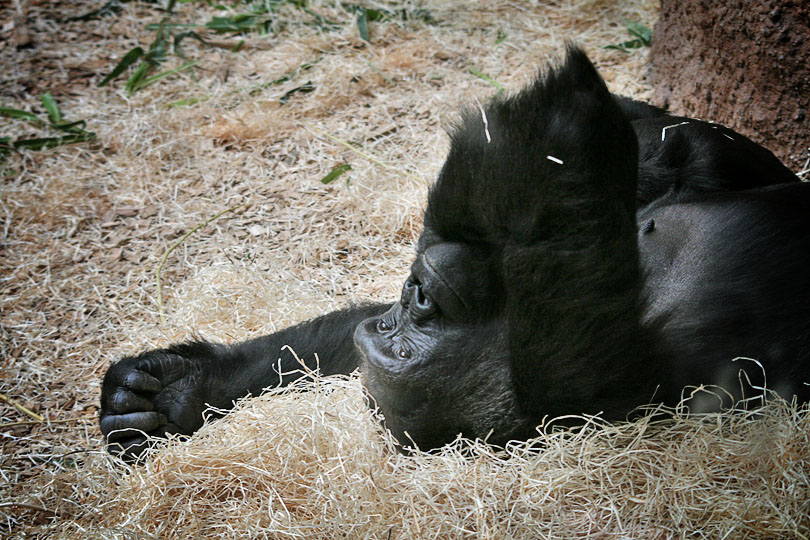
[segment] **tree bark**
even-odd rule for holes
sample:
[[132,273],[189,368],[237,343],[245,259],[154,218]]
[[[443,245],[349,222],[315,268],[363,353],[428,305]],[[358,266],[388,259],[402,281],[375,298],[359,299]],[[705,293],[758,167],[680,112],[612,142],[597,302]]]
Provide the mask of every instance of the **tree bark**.
[[810,0],[662,0],[660,17],[653,34],[651,56],[655,104],[666,106],[674,113],[714,121],[735,129],[768,148],[796,172],[803,168],[810,154]]

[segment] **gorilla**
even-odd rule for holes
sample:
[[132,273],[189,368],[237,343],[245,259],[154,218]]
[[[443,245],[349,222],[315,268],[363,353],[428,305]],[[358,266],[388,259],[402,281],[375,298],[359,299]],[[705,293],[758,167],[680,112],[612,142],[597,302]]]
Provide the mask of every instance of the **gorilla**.
[[[668,115],[663,109],[612,94],[582,50],[570,45],[564,59],[519,93],[467,110],[452,130],[449,155],[429,195],[415,258],[398,302],[349,307],[264,337],[230,345],[195,340],[121,359],[107,370],[101,393],[100,427],[112,452],[136,460],[149,445],[148,437],[192,433],[202,425],[206,407],[232,408],[234,400],[302,377],[297,358],[283,346],[290,345],[312,370],[317,352],[322,375],[347,374],[360,367],[370,404],[379,408],[384,424],[401,443],[431,449],[462,436],[499,444],[531,437],[544,418],[595,413],[610,421],[625,419],[635,408],[650,403],[678,404],[686,386],[715,385],[728,392],[729,405],[744,397],[739,378],[745,376],[753,387],[765,386],[787,399],[810,400],[810,189],[768,151],[740,134],[719,125]],[[698,413],[712,406],[694,397],[687,405]],[[732,361],[741,356],[757,359],[758,364]]]

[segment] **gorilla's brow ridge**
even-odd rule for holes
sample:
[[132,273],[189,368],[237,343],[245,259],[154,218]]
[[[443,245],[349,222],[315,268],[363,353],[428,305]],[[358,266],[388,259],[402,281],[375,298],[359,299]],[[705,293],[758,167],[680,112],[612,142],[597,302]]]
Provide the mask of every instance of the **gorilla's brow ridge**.
[[431,262],[426,252],[424,258],[424,264],[433,271],[441,283],[445,285],[459,300],[466,310],[470,310],[471,308],[454,287],[449,284],[438,271],[434,265]]

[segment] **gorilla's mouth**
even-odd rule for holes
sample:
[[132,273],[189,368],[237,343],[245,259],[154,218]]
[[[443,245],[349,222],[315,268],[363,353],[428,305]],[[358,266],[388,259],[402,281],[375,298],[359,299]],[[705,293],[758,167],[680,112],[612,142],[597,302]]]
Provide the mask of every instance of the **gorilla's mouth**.
[[391,341],[378,330],[381,317],[372,317],[361,322],[355,330],[353,340],[362,357],[361,362],[364,366],[369,365],[377,370],[382,375],[393,381],[406,371],[409,366],[408,361],[400,358],[395,355],[391,347]]
[[412,363],[393,354],[390,338],[378,330],[378,323],[382,317],[373,317],[360,323],[354,332],[354,342],[361,354],[360,367],[364,387],[374,402],[371,406],[375,406],[389,419],[386,423],[390,429],[394,423],[394,418],[403,419],[411,416],[418,410],[424,407],[429,400],[427,393],[415,384],[420,379],[411,375],[415,367]]

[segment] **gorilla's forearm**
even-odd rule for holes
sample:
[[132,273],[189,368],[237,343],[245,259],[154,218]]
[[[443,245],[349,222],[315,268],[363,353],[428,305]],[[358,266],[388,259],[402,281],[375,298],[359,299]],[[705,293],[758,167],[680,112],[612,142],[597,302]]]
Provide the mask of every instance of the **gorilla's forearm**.
[[368,318],[380,315],[389,309],[392,304],[365,304],[333,312],[268,335],[225,347],[223,361],[219,362],[211,374],[214,385],[209,394],[213,400],[227,388],[226,393],[230,401],[249,394],[257,395],[267,387],[285,386],[305,375],[306,370],[319,370],[321,375],[349,374],[359,366],[359,354],[353,342],[353,334],[359,323]]
[[306,374],[305,365],[308,370],[318,369],[326,375],[351,373],[359,364],[359,354],[353,342],[354,330],[364,319],[378,315],[389,309],[390,304],[374,304],[353,307],[331,313],[266,336],[232,345],[217,344],[200,341],[182,343],[121,359],[108,370],[102,386],[100,426],[112,450],[128,459],[137,458],[149,446],[148,437],[175,434],[191,435],[202,425],[204,412],[209,405],[224,410],[232,408],[233,402],[249,394],[258,395],[266,388],[286,385]]

